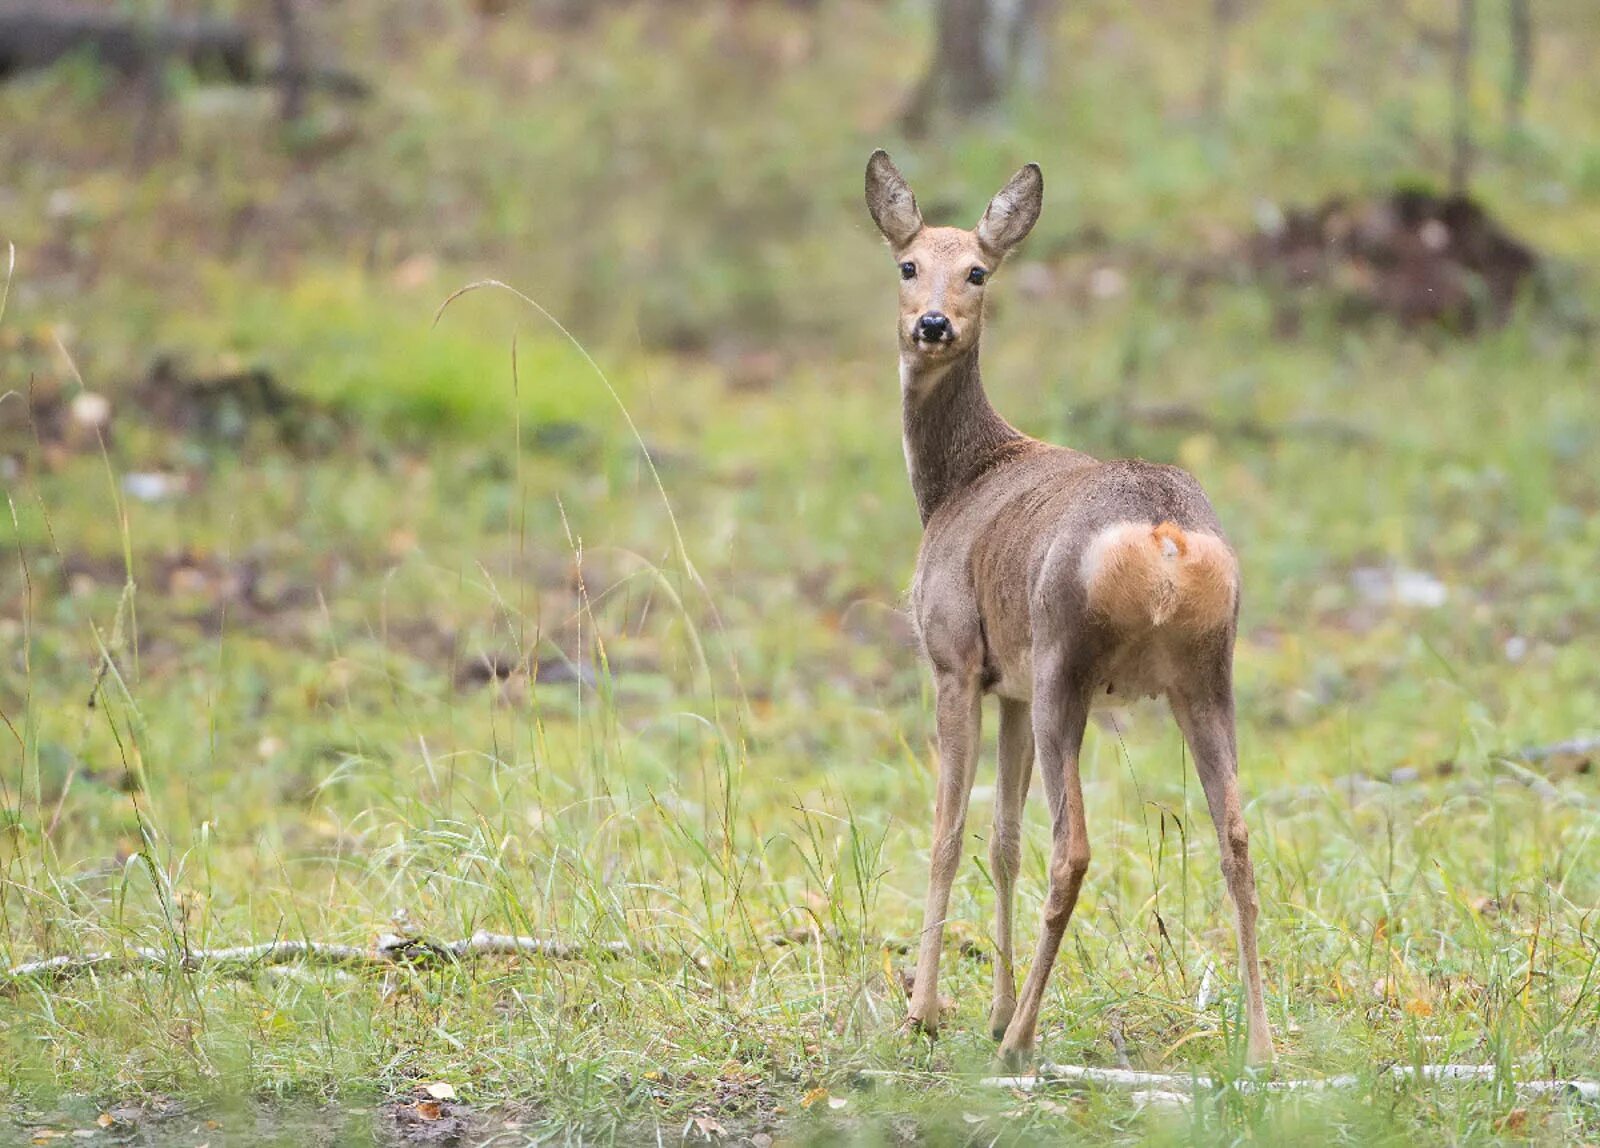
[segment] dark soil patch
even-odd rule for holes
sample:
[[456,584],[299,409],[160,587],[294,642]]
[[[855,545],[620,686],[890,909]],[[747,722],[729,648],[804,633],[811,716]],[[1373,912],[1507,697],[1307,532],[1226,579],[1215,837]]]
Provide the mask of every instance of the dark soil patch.
[[325,455],[349,442],[353,429],[350,420],[338,410],[292,391],[264,367],[222,364],[195,371],[171,356],[158,356],[141,378],[104,396],[85,391],[69,371],[63,370],[42,338],[26,335],[0,343],[0,354],[10,355],[27,381],[0,405],[0,448],[27,454],[36,446],[42,450],[46,465],[55,465],[67,454],[96,450],[115,441],[121,421],[128,418],[191,439],[235,449],[251,444],[283,449],[300,457]]
[[497,682],[515,684],[519,679],[525,684],[529,678],[538,684],[577,684],[590,689],[597,688],[598,682],[592,665],[585,659],[562,656],[547,656],[534,659],[503,652],[480,652],[460,664],[455,677],[457,687],[464,690]]
[[[436,1100],[420,1091],[416,1094],[374,1104],[240,1099],[194,1103],[165,1098],[104,1104],[86,1097],[69,1097],[47,1107],[0,1110],[0,1142],[73,1144],[81,1142],[157,1148],[192,1148],[196,1145],[301,1148],[404,1148],[415,1145],[510,1148],[552,1142],[586,1142],[581,1129],[552,1126],[536,1109],[520,1105],[478,1108],[454,1099]],[[642,1144],[708,1142],[770,1146],[781,1121],[774,1095],[753,1080],[718,1080],[715,1099],[686,1116],[662,1114],[661,1121],[626,1129],[611,1128],[600,1140]]]
[[385,1109],[391,1139],[402,1144],[428,1144],[449,1145],[479,1143],[497,1131],[498,1121],[493,1121],[463,1104],[453,1101],[441,1101],[423,1097],[395,1102]]
[[[1292,208],[1252,238],[1247,255],[1257,275],[1291,288],[1330,288],[1338,297],[1341,317],[1349,322],[1386,315],[1409,327],[1438,326],[1465,333],[1504,322],[1534,279],[1541,262],[1533,249],[1508,232],[1476,201],[1463,197],[1441,197],[1422,190],[1402,189],[1378,198],[1355,201],[1336,196],[1313,208]],[[1291,300],[1279,313],[1279,328],[1290,334],[1299,324],[1298,306]]]
[[67,1097],[48,1107],[0,1112],[0,1142],[11,1143],[7,1136],[19,1136],[18,1143],[98,1143],[152,1148],[159,1146],[227,1145],[296,1148],[342,1148],[359,1145],[388,1148],[410,1145],[512,1146],[540,1142],[539,1131],[528,1113],[509,1108],[478,1109],[455,1100],[438,1101],[421,1094],[377,1104],[261,1100],[249,1098],[194,1103],[168,1098],[102,1104],[86,1097]]
[[[234,561],[194,550],[169,555],[142,555],[136,560],[135,582],[156,592],[160,600],[175,606],[177,615],[198,622],[208,633],[215,633],[226,619],[248,621],[271,617],[293,609],[308,609],[316,604],[316,584],[274,569],[268,558],[253,554]],[[64,556],[55,572],[57,589],[79,598],[100,589],[121,588],[129,579],[120,557],[70,553]]]
[[337,411],[285,388],[271,372],[261,366],[231,366],[195,371],[174,358],[161,355],[132,390],[133,401],[146,418],[176,432],[232,443],[242,442],[259,428],[275,443],[298,453],[326,453],[341,444],[350,429],[346,419]]

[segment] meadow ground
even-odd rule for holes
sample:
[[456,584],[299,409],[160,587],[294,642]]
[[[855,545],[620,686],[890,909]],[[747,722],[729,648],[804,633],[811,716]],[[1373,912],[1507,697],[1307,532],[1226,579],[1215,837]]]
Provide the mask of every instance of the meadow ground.
[[[1600,390],[1590,333],[1600,246],[1600,90],[1586,81],[1596,29],[1577,2],[1542,10],[1539,68],[1522,130],[1499,121],[1497,33],[1485,22],[1477,196],[1546,257],[1543,295],[1474,337],[1354,318],[1324,291],[1293,293],[1252,273],[1242,253],[1265,207],[1378,194],[1444,168],[1446,60],[1412,25],[1357,2],[1262,4],[1237,26],[1224,117],[1200,109],[1206,6],[1071,4],[1059,33],[1064,65],[1044,96],[995,122],[895,146],[895,111],[927,48],[915,5],[835,3],[804,13],[621,6],[582,27],[362,0],[318,17],[377,94],[281,136],[268,98],[173,84],[154,115],[84,62],[0,88],[0,227],[17,251],[0,325],[0,465],[8,498],[0,614],[0,968],[48,955],[307,939],[370,945],[383,933],[449,941],[486,928],[572,942],[566,959],[496,958],[384,971],[152,972],[10,986],[0,998],[0,1092],[20,1138],[78,1129],[187,1144],[418,1137],[969,1143],[1060,1141],[1564,1142],[1600,1137],[1593,1103],[1516,1093],[1511,1080],[1593,1076],[1600,1057],[1600,791],[1582,756],[1524,761],[1517,751],[1600,732]],[[1318,1096],[1208,1091],[1178,1109],[1095,1088],[1025,1094],[987,1086],[992,891],[985,869],[992,765],[980,770],[944,966],[954,1016],[933,1045],[898,1032],[928,846],[934,767],[928,687],[900,608],[919,533],[901,457],[892,332],[894,272],[860,205],[861,164],[874,144],[893,145],[930,215],[968,221],[1022,158],[1044,165],[1047,210],[1019,260],[996,280],[984,364],[994,402],[1025,430],[1095,452],[1180,461],[1206,484],[1243,558],[1239,731],[1280,1075],[1358,1074],[1361,1088]],[[1051,1061],[1239,1075],[1231,928],[1205,805],[1164,708],[1107,712],[1084,749],[1093,865],[1042,1015],[1041,1053]],[[1018,916],[1029,949],[1044,888],[1045,820],[1030,808]],[[1391,1064],[1498,1064],[1492,1085],[1394,1084]],[[489,275],[513,283],[570,326],[576,342],[506,292],[449,293]],[[82,387],[112,403],[103,447],[71,412]]]

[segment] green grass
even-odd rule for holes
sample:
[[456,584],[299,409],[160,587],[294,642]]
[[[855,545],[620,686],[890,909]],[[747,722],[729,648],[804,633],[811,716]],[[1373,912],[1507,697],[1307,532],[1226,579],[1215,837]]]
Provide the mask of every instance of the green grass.
[[[324,1100],[371,1109],[434,1079],[542,1134],[674,1138],[696,1114],[805,1141],[1435,1142],[1594,1140],[1600,1115],[1580,1102],[1377,1080],[1391,1062],[1497,1062],[1515,1076],[1591,1076],[1600,1051],[1595,779],[1567,771],[1532,789],[1493,755],[1596,731],[1597,359],[1575,316],[1594,312],[1600,217],[1584,12],[1541,8],[1540,71],[1521,138],[1497,129],[1497,28],[1484,28],[1482,199],[1556,261],[1565,299],[1472,340],[1345,324],[1313,298],[1296,338],[1273,336],[1274,293],[1234,276],[1186,287],[1186,265],[1244,237],[1258,197],[1293,203],[1380,188],[1443,169],[1446,65],[1372,8],[1348,2],[1254,7],[1238,28],[1225,122],[1197,115],[1206,6],[1070,5],[1059,34],[1066,66],[1045,97],[998,123],[895,149],[929,211],[967,222],[1022,158],[1045,165],[1047,213],[1015,269],[997,279],[984,366],[996,404],[1027,430],[1093,451],[1181,461],[1206,484],[1241,553],[1246,588],[1238,659],[1242,768],[1259,882],[1269,999],[1284,1075],[1360,1074],[1373,1088],[1322,1098],[1219,1093],[1176,1115],[1097,1091],[1026,1097],[986,1088],[991,889],[980,859],[958,877],[944,976],[956,1013],[934,1046],[901,1035],[903,949],[918,929],[934,774],[929,688],[898,611],[919,536],[898,442],[890,267],[860,205],[860,169],[926,50],[910,6],[832,3],[821,22],[758,5],[748,21],[640,5],[564,32],[418,4],[377,31],[381,5],[343,5],[326,28],[381,85],[371,106],[326,116],[296,148],[279,140],[267,100],[181,92],[144,167],[132,164],[132,113],[79,67],[0,88],[0,203],[19,258],[0,332],[0,393],[78,388],[51,334],[116,408],[109,444],[39,445],[13,397],[0,401],[5,493],[0,602],[0,963],[125,946],[225,945],[287,936],[364,943],[398,925],[445,940],[482,928],[639,945],[648,957],[480,963],[370,977],[165,974],[80,979],[0,1001],[0,1087],[17,1117],[61,1105],[63,1128],[118,1099],[176,1095],[243,1129],[261,1101],[291,1130]],[[1233,1077],[1239,1051],[1231,930],[1205,805],[1164,710],[1121,710],[1089,732],[1085,773],[1094,863],[1042,1016],[1044,1057],[1114,1064],[1113,1029],[1136,1065]],[[253,363],[355,428],[309,447],[176,431],[142,411],[132,384],[158,352],[194,366]],[[626,422],[583,356],[549,324],[501,294],[474,293],[433,314],[454,288],[489,275],[517,285],[562,319],[602,365],[657,463],[670,512]],[[1288,429],[1271,440],[1118,421],[1127,394]],[[1441,610],[1365,601],[1352,576],[1361,567],[1425,570],[1449,589]],[[469,681],[483,653],[587,662],[596,684]],[[1028,950],[1044,892],[1048,829],[1030,808],[1018,920]],[[189,493],[149,504],[122,492],[124,474],[185,471]],[[1124,270],[1127,292],[1096,301],[1081,286],[1098,264]],[[968,828],[982,860],[993,790],[984,767]],[[1293,431],[1306,418],[1356,427],[1355,445]],[[1404,767],[1423,780],[1352,790],[1349,779]],[[1207,965],[1219,970],[1221,1000],[1195,1007]]]

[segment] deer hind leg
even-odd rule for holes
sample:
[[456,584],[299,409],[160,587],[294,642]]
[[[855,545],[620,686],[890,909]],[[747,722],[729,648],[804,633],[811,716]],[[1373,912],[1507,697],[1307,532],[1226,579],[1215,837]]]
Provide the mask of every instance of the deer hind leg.
[[1192,753],[1219,841],[1221,866],[1234,908],[1241,974],[1246,990],[1247,1057],[1252,1064],[1265,1064],[1273,1060],[1273,1048],[1265,1007],[1257,944],[1258,899],[1237,781],[1237,757],[1234,712],[1230,676],[1225,665],[1216,677],[1221,684],[1170,695],[1172,709]]
[[989,849],[990,864],[995,890],[995,933],[997,948],[990,1027],[995,1040],[1003,1039],[1017,1004],[1014,966],[1013,923],[1015,881],[1020,865],[1022,816],[1033,770],[1034,756],[1030,706],[1027,702],[1004,699],[1000,703],[998,766],[993,828]]
[[938,981],[940,954],[952,883],[959,864],[966,816],[974,775],[974,764],[980,731],[981,697],[976,674],[935,671],[939,773],[928,884],[917,965],[907,1023],[933,1036],[937,1031],[939,1016]]
[[1042,928],[1034,960],[1001,1047],[1002,1058],[1015,1066],[1033,1050],[1041,1000],[1077,900],[1090,858],[1079,768],[1079,756],[1089,711],[1089,688],[1080,675],[1069,673],[1059,656],[1036,671],[1033,722],[1039,769],[1044,782],[1052,819],[1052,846],[1048,889]]

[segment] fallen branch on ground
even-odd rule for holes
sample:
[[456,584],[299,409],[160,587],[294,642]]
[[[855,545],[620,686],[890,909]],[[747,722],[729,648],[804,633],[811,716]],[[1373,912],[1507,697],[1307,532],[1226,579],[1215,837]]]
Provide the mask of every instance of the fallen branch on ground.
[[366,81],[342,69],[307,65],[296,44],[288,44],[283,59],[271,66],[262,60],[260,37],[245,24],[224,18],[155,19],[77,0],[29,0],[0,10],[0,83],[29,70],[48,67],[77,53],[91,53],[103,66],[125,75],[143,75],[172,61],[181,61],[206,78],[234,84],[275,83],[292,90],[318,89],[343,98],[362,98],[370,93]]
[[1593,754],[1600,754],[1600,737],[1580,737],[1547,745],[1531,746],[1497,755],[1502,758],[1527,763],[1537,763],[1554,758],[1577,757],[1586,757]]
[[[1224,1082],[1203,1076],[1069,1065],[1041,1065],[1036,1075],[990,1077],[981,1082],[986,1086],[1030,1091],[1068,1083],[1177,1094],[1186,1102],[1194,1093],[1231,1087],[1241,1092],[1323,1091],[1359,1087],[1364,1079],[1352,1073],[1323,1078],[1273,1080],[1239,1079]],[[1394,1065],[1383,1074],[1397,1081],[1421,1080],[1442,1083],[1493,1083],[1502,1077],[1501,1069],[1493,1065],[1463,1065],[1445,1064],[1420,1066]],[[1570,1095],[1589,1101],[1600,1101],[1600,1081],[1531,1079],[1511,1082],[1516,1091],[1533,1094]]]
[[372,969],[450,964],[486,955],[528,956],[554,960],[570,960],[592,955],[619,957],[645,952],[626,942],[573,942],[521,936],[480,932],[448,944],[385,934],[372,948],[315,941],[279,941],[227,948],[175,950],[138,946],[123,950],[53,957],[20,964],[0,973],[0,992],[15,990],[28,982],[58,983],[88,974],[122,975],[142,970],[189,972],[211,970],[242,974],[266,967],[300,963],[350,969]]
[[[1593,809],[1593,801],[1581,792],[1575,792],[1554,783],[1591,772],[1593,758],[1600,757],[1600,737],[1578,737],[1555,743],[1492,752],[1486,756],[1487,766],[1499,771],[1505,781],[1518,783],[1545,800],[1584,810]],[[1313,802],[1324,797],[1330,784],[1351,803],[1393,792],[1400,787],[1444,778],[1461,778],[1462,765],[1448,758],[1430,766],[1401,766],[1376,776],[1359,771],[1312,784],[1285,785],[1258,794],[1259,801]],[[1468,776],[1460,780],[1465,792],[1474,792],[1482,786],[1480,778]]]

